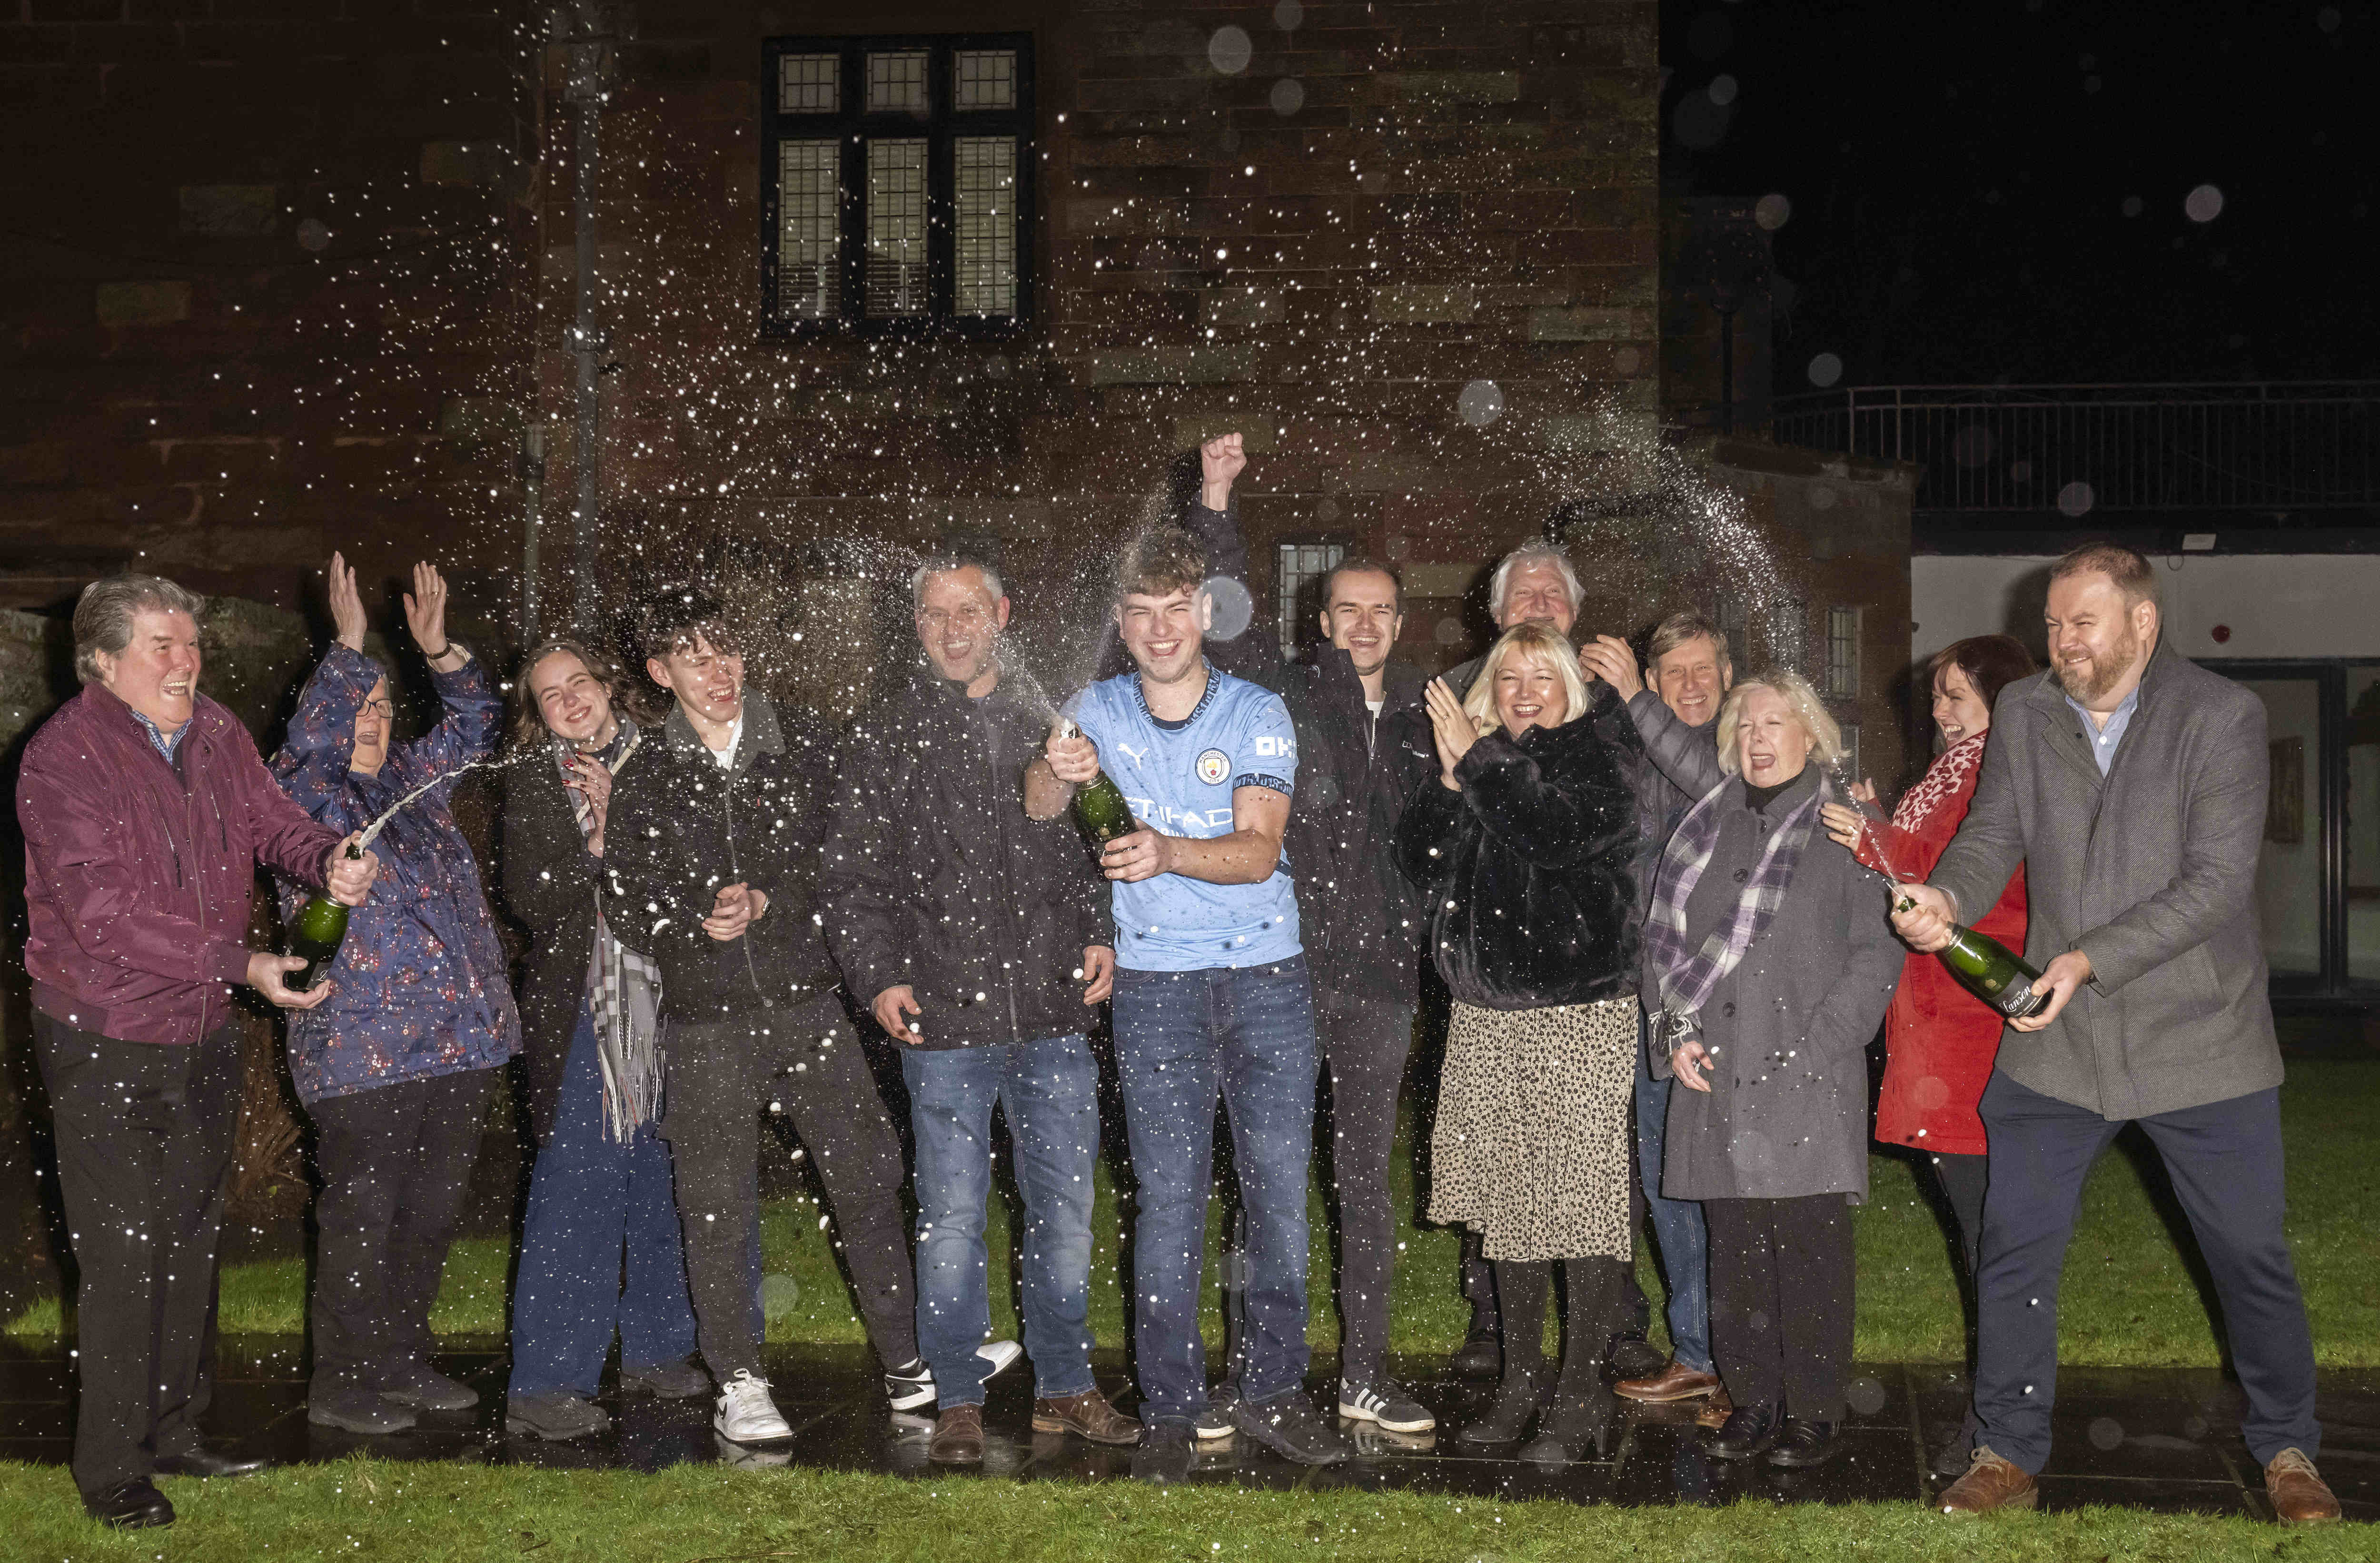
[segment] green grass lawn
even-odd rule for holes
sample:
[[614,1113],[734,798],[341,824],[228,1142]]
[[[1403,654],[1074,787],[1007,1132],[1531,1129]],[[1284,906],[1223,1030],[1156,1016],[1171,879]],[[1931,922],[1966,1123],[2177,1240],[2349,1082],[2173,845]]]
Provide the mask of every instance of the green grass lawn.
[[12,1557],[225,1563],[318,1557],[419,1560],[595,1558],[666,1563],[773,1558],[944,1562],[952,1557],[1166,1563],[1350,1559],[1364,1563],[1541,1563],[1605,1557],[1694,1563],[1888,1558],[1962,1563],[2131,1559],[2327,1562],[2371,1558],[2374,1527],[2353,1524],[2287,1535],[2251,1520],[2160,1516],[2102,1508],[1953,1523],[1914,1505],[1629,1508],[1327,1489],[1284,1493],[1208,1486],[1168,1489],[956,1477],[918,1480],[798,1470],[747,1473],[685,1464],[652,1475],[377,1462],[360,1459],[228,1483],[165,1482],[182,1518],[171,1531],[110,1534],[82,1519],[65,1472],[0,1463],[0,1524]]
[[[2290,1230],[2321,1363],[2329,1365],[2380,1365],[2380,1227],[2361,1195],[2380,1149],[2380,1060],[2293,1060],[2281,1098],[2289,1160]],[[2111,1151],[2092,1174],[2061,1298],[2061,1357],[2070,1363],[2106,1365],[2213,1365],[2218,1343],[2180,1253],[2130,1158]],[[1859,1266],[1858,1355],[1868,1361],[1959,1361],[1964,1353],[1953,1268],[1939,1226],[1906,1162],[1880,1156],[1871,1161],[1873,1197],[1857,1213]],[[863,1341],[814,1206],[789,1197],[770,1202],[763,1218],[765,1267],[797,1280],[799,1302],[769,1323],[771,1339]],[[1441,1352],[1461,1340],[1468,1314],[1455,1289],[1457,1235],[1446,1230],[1405,1229],[1391,1327],[1394,1350]],[[492,1237],[456,1245],[432,1323],[443,1334],[493,1337],[504,1330],[509,1244]],[[296,1333],[303,1327],[303,1265],[291,1259],[227,1266],[222,1278],[222,1329],[240,1333]],[[1091,1322],[1103,1345],[1123,1341],[1123,1289],[1117,1261],[1118,1205],[1106,1168],[1099,1174]],[[1336,1346],[1327,1245],[1317,1242],[1310,1272],[1316,1346]],[[39,1302],[7,1325],[10,1335],[33,1339],[59,1332],[59,1308],[55,1300]],[[994,1332],[1017,1334],[1012,1289],[994,1291]],[[1399,1211],[1412,1213],[1411,1157],[1398,1157]],[[995,1253],[1007,1252],[1007,1211],[995,1204],[991,1236]],[[1648,1254],[1639,1258],[1649,1295],[1661,1296]],[[1219,1337],[1208,1286],[1209,1340]]]

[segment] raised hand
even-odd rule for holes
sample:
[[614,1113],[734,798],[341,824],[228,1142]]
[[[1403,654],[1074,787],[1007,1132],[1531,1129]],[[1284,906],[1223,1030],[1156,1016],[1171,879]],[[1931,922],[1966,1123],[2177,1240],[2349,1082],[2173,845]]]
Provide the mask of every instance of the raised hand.
[[348,855],[348,845],[360,843],[360,833],[355,833],[333,847],[325,861],[323,878],[326,893],[342,904],[351,907],[364,905],[380,866],[376,854],[367,850],[355,858]]
[[1645,689],[1635,655],[1624,640],[1607,635],[1598,635],[1580,647],[1579,659],[1583,672],[1610,685],[1625,702]]
[[1205,442],[1200,446],[1202,491],[1201,502],[1208,509],[1220,511],[1227,508],[1232,485],[1246,465],[1243,434],[1235,430]]
[[592,815],[594,827],[588,836],[587,846],[591,855],[603,856],[603,839],[613,780],[611,770],[595,756],[581,753],[569,756],[564,785],[585,799]]
[[338,643],[355,651],[362,651],[367,627],[367,617],[358,590],[356,572],[345,562],[342,552],[334,551],[326,572],[328,600]]
[[1454,775],[1456,768],[1478,738],[1476,728],[1442,678],[1429,680],[1424,692],[1432,728],[1433,738],[1441,767],[1441,784],[1451,790],[1462,790]]
[[1864,842],[1865,824],[1861,814],[1852,807],[1830,803],[1821,804],[1820,813],[1825,830],[1829,837],[1840,845],[1856,852]]
[[425,562],[413,566],[413,591],[404,594],[403,602],[410,633],[424,656],[435,663],[447,656],[450,647],[444,625],[447,588],[436,567]]

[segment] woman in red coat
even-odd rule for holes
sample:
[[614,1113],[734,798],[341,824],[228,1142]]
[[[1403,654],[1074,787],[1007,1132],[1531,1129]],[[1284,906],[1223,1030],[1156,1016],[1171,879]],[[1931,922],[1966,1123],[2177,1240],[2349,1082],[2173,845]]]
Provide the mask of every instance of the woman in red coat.
[[[2002,1015],[1967,991],[1936,956],[1911,953],[1887,1017],[1888,1062],[1877,1106],[1876,1140],[1920,1149],[1954,1216],[1970,1293],[1974,1283],[1986,1167],[1986,1140],[1976,1105],[1992,1071],[2003,1026]],[[1994,635],[1963,639],[1938,652],[1929,663],[1933,717],[1946,745],[1919,784],[1902,797],[1888,824],[1865,821],[1850,808],[1827,805],[1823,814],[1828,832],[1867,865],[1899,879],[1925,879],[1955,834],[1973,795],[1995,700],[2004,685],[2036,671],[2024,647],[2011,636]],[[1998,901],[1973,927],[2013,949],[2023,949],[2027,895],[2021,866]],[[1855,794],[1874,802],[1873,784],[1864,784]]]

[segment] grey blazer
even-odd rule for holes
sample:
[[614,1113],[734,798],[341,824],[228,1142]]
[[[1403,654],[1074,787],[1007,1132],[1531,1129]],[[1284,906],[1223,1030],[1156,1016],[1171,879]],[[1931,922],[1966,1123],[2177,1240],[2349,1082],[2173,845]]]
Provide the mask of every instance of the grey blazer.
[[[1889,929],[1886,884],[1819,830],[1813,830],[1781,904],[1765,932],[1716,987],[1701,1013],[1710,1093],[1675,1088],[1670,1094],[1660,1193],[1672,1199],[1777,1198],[1840,1193],[1860,1203],[1867,1193],[1868,1092],[1865,1050],[1889,1004],[1906,953]],[[1815,765],[1763,815],[1751,808],[1741,778],[1727,778],[1720,800],[1720,830],[1712,856],[1686,908],[1689,939],[1697,944],[1728,915],[1773,831],[1819,781]],[[1643,963],[1641,998],[1648,1013],[1662,1007],[1658,979],[1649,951]],[[1656,1047],[1649,1060],[1658,1078],[1670,1075],[1670,1056]]]
[[2265,708],[2252,693],[2158,644],[2143,676],[2139,703],[2103,781],[2079,716],[2051,672],[2011,684],[1999,695],[1973,804],[1930,879],[1962,909],[1987,909],[2021,861],[2027,867],[2027,961],[2039,969],[2068,950],[2087,954],[2095,975],[2057,1019],[2040,1032],[2005,1032],[1997,1067],[2025,1087],[2118,1121],[2179,1110],[2274,1087],[2282,1080],[2253,891],[2270,777]]

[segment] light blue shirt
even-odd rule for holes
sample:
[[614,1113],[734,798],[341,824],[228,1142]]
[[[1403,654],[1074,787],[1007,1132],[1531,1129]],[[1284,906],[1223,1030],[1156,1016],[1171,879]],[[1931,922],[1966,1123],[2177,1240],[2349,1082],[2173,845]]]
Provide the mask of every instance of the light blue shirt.
[[136,709],[130,712],[146,733],[153,747],[171,763],[174,759],[180,741],[189,729],[190,723],[187,721],[170,735],[164,733],[156,723]]
[[[1166,834],[1194,839],[1215,839],[1233,831],[1232,794],[1240,786],[1258,786],[1291,794],[1296,769],[1296,745],[1290,714],[1278,695],[1209,667],[1207,690],[1188,720],[1178,723],[1160,722],[1148,711],[1136,672],[1089,685],[1077,699],[1073,716],[1137,818]],[[1294,958],[1303,952],[1294,891],[1285,856],[1267,880],[1256,885],[1220,885],[1172,873],[1111,887],[1118,964],[1133,971],[1188,971],[1258,965]]]
[[2082,721],[2084,734],[2093,745],[2094,757],[2104,778],[2139,703],[2140,691],[2137,685],[2107,718],[2104,727],[2097,725],[2088,709],[2070,695],[2067,701]]

